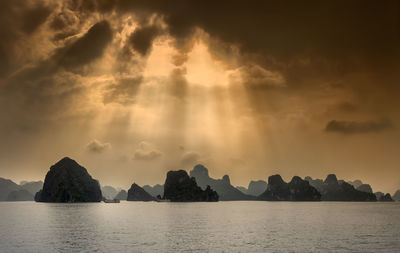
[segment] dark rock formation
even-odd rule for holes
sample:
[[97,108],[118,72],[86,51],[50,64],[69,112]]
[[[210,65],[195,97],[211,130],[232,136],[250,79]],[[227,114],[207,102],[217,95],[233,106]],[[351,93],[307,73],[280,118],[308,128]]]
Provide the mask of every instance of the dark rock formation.
[[158,195],[162,196],[164,192],[164,186],[159,184],[157,184],[152,187],[153,186],[147,185],[143,186],[143,189],[147,192],[154,197],[156,197]]
[[373,193],[369,193],[356,190],[353,186],[346,182],[339,184],[336,175],[330,173],[327,177],[320,192],[322,195],[322,200],[327,201],[376,201],[376,197]]
[[102,196],[105,198],[111,200],[115,198],[115,197],[118,193],[118,192],[114,187],[110,186],[103,186],[102,188],[101,186]]
[[370,185],[368,184],[363,184],[358,187],[355,188],[359,191],[370,193],[373,193],[373,191]]
[[258,196],[264,192],[267,188],[267,182],[266,182],[263,180],[259,180],[257,181],[250,181],[249,185],[248,186],[247,194],[250,195],[254,196]]
[[32,201],[34,200],[34,196],[31,193],[24,189],[19,189],[21,190],[17,190],[10,192],[6,200],[7,201]]
[[388,193],[384,195],[379,198],[378,201],[383,202],[392,202],[394,201],[389,193]]
[[127,200],[128,201],[151,201],[155,200],[155,198],[145,191],[145,190],[135,183],[134,183],[128,191]]
[[222,179],[216,179],[210,178],[208,173],[208,169],[202,165],[198,164],[190,172],[190,177],[194,177],[197,183],[202,189],[206,189],[208,185],[219,194],[219,200],[223,201],[226,200],[252,200],[257,199],[253,196],[247,195],[242,192],[230,184],[230,179],[228,175],[224,175]]
[[61,160],[51,167],[45,178],[43,189],[35,195],[35,200],[41,202],[100,202],[102,198],[101,190],[98,181],[93,179],[89,174],[86,169],[73,160],[66,157]]
[[392,196],[393,200],[398,201],[400,201],[400,190],[397,190],[393,196],[393,198]]
[[125,190],[121,190],[115,197],[114,199],[121,200],[127,200],[127,196],[128,196],[127,192]]
[[379,200],[382,196],[383,198],[385,194],[382,192],[375,192],[374,195],[375,195],[377,200]]
[[195,178],[189,177],[186,171],[182,170],[176,171],[169,171],[164,185],[164,198],[174,202],[180,202],[203,201],[218,201],[219,197],[216,191],[212,190],[208,185],[204,191],[197,184]]
[[258,197],[260,200],[275,201],[318,201],[322,198],[320,194],[314,187],[310,186],[309,182],[304,180],[297,176],[293,177],[289,183],[284,182],[280,175],[274,175],[269,177],[268,182],[267,190]]
[[0,178],[0,201],[6,201],[8,197],[9,194],[13,191],[15,191],[20,190],[20,186],[10,180],[2,178]]

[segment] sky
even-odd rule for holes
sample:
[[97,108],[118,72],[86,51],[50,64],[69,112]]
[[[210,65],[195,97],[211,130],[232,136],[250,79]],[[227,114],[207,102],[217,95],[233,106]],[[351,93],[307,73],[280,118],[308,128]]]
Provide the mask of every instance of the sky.
[[112,185],[126,188],[135,182],[141,185],[163,183],[167,171],[173,169],[189,170],[198,163],[204,164],[215,179],[229,173],[233,185],[247,186],[250,180],[267,179],[271,175],[280,173],[286,181],[296,175],[324,179],[328,173],[335,173],[339,179],[352,180],[359,179],[372,185],[374,191],[392,192],[400,188],[400,2],[395,0],[381,1],[360,0],[348,1],[202,1],[54,0],[16,0],[3,2],[0,11],[0,176],[18,182],[22,180],[43,180],[50,166],[65,156],[70,157],[88,169],[89,173],[103,185]]

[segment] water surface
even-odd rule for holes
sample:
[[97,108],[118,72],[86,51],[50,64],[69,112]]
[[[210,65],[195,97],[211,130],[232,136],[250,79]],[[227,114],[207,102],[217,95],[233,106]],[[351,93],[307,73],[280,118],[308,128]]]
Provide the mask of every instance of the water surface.
[[182,203],[131,202],[123,201],[119,204],[92,203],[82,204],[67,204],[20,202],[0,202],[0,252],[400,252],[400,203],[287,202],[252,202]]

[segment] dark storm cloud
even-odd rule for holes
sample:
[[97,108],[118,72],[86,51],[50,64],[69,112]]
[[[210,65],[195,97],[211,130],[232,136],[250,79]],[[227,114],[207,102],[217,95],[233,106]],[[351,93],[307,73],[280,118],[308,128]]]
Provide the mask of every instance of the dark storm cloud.
[[[191,1],[179,0],[171,2],[158,0],[138,1],[121,0],[117,1],[93,1],[72,1],[71,6],[80,12],[125,13],[134,14],[141,25],[147,24],[149,16],[156,15],[165,21],[168,33],[176,39],[175,46],[180,52],[199,27],[211,36],[213,41],[221,41],[220,45],[226,44],[237,46],[240,51],[239,66],[255,63],[265,69],[282,75],[286,87],[293,89],[318,87],[323,83],[335,81],[349,74],[362,73],[390,78],[396,76],[394,80],[380,83],[392,94],[397,93],[399,77],[395,73],[400,67],[400,16],[400,2],[395,0],[382,2],[374,0],[336,1],[321,1],[313,0],[284,2],[280,1],[213,1],[209,0],[199,1]],[[261,97],[267,91],[262,89],[273,87],[270,82],[257,82],[257,85],[251,85],[255,79],[249,67],[250,72],[244,76],[250,79],[242,79],[246,89],[257,88],[257,92],[249,91],[250,100],[254,102],[253,96]],[[378,88],[374,83],[369,87],[359,80],[346,84],[345,88],[350,89],[363,96],[372,96]],[[187,59],[187,48],[183,53],[175,56],[174,64],[181,66]],[[147,38],[137,45],[138,51],[144,53],[150,48]],[[220,58],[221,48],[212,48],[216,45],[209,42],[210,51]],[[223,52],[224,57],[229,58],[234,52]],[[396,103],[392,97],[387,102]],[[148,31],[147,37],[153,34]]]
[[[12,71],[19,67],[20,60],[17,56],[18,52],[18,47],[25,34],[29,35],[44,23],[52,11],[51,7],[46,5],[44,1],[38,1],[33,5],[28,1],[2,1],[0,12],[0,77],[8,74]],[[27,38],[26,41],[30,41]]]
[[135,30],[131,35],[129,41],[131,44],[134,50],[138,52],[143,56],[148,54],[151,48],[154,39],[159,35],[161,31],[159,27],[154,25],[150,25],[152,26],[146,26],[135,29]]
[[40,25],[44,23],[53,10],[47,6],[43,6],[39,5],[25,11],[22,16],[22,27],[23,31],[29,34],[30,33],[34,32]]
[[335,132],[345,134],[357,134],[375,132],[380,132],[388,130],[392,128],[393,128],[393,124],[390,120],[386,119],[381,119],[383,120],[375,121],[341,121],[333,120],[329,122],[326,126],[325,131],[330,132]]
[[81,67],[81,66],[89,63],[103,55],[105,49],[112,39],[112,31],[110,26],[108,22],[104,20],[95,24],[88,30],[86,34],[77,40],[73,43],[61,49],[56,53],[55,57],[59,65],[64,67],[68,69],[72,69]]
[[90,63],[101,56],[105,48],[111,40],[112,33],[109,25],[107,21],[103,21],[94,25],[81,37],[63,47],[58,48],[54,54],[45,59],[34,64],[21,64],[19,70],[15,72],[0,84],[0,116],[8,119],[7,124],[3,124],[0,130],[5,131],[31,133],[41,131],[49,127],[59,119],[70,113],[70,105],[77,103],[79,104],[86,89],[81,83],[82,76],[64,70],[72,70]]
[[[155,0],[143,1],[134,1],[123,0],[114,2],[114,7],[121,12],[135,12],[146,11],[150,13],[157,13],[164,16],[172,36],[183,37],[190,35],[196,27],[201,27],[212,35],[227,41],[237,43],[245,50],[256,52],[263,52],[288,59],[304,54],[314,54],[323,55],[339,59],[346,53],[363,53],[372,57],[382,54],[387,58],[396,49],[398,54],[399,30],[399,2],[394,0],[383,3],[379,1],[341,1],[298,1],[289,3],[277,1],[190,1],[180,0],[172,2]],[[103,1],[97,1],[97,5],[101,6]],[[102,8],[107,11],[111,8]]]

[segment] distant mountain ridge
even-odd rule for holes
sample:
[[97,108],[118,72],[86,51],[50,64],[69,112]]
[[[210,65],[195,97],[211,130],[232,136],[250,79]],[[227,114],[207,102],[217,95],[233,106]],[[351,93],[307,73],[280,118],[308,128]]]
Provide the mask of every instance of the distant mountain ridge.
[[164,192],[164,185],[157,184],[153,186],[148,185],[144,185],[142,188],[147,192],[154,197],[161,196],[163,196]]
[[128,196],[127,192],[125,190],[121,190],[114,198],[114,199],[121,200],[127,200],[127,196]]
[[24,181],[19,185],[14,182],[13,181],[8,179],[0,178],[0,201],[33,201],[35,193],[43,186],[43,182],[41,181],[30,182]]
[[[306,177],[306,180],[321,193],[322,197],[321,198],[322,201],[377,201],[376,196],[372,193],[357,190],[354,186],[346,182],[337,179],[336,174],[331,174],[326,177],[325,181],[319,180],[321,179],[314,180],[310,177]],[[359,187],[363,184],[361,183]]]
[[118,193],[118,192],[115,187],[109,186],[105,186],[101,187],[102,196],[105,198],[110,200],[115,198]]

